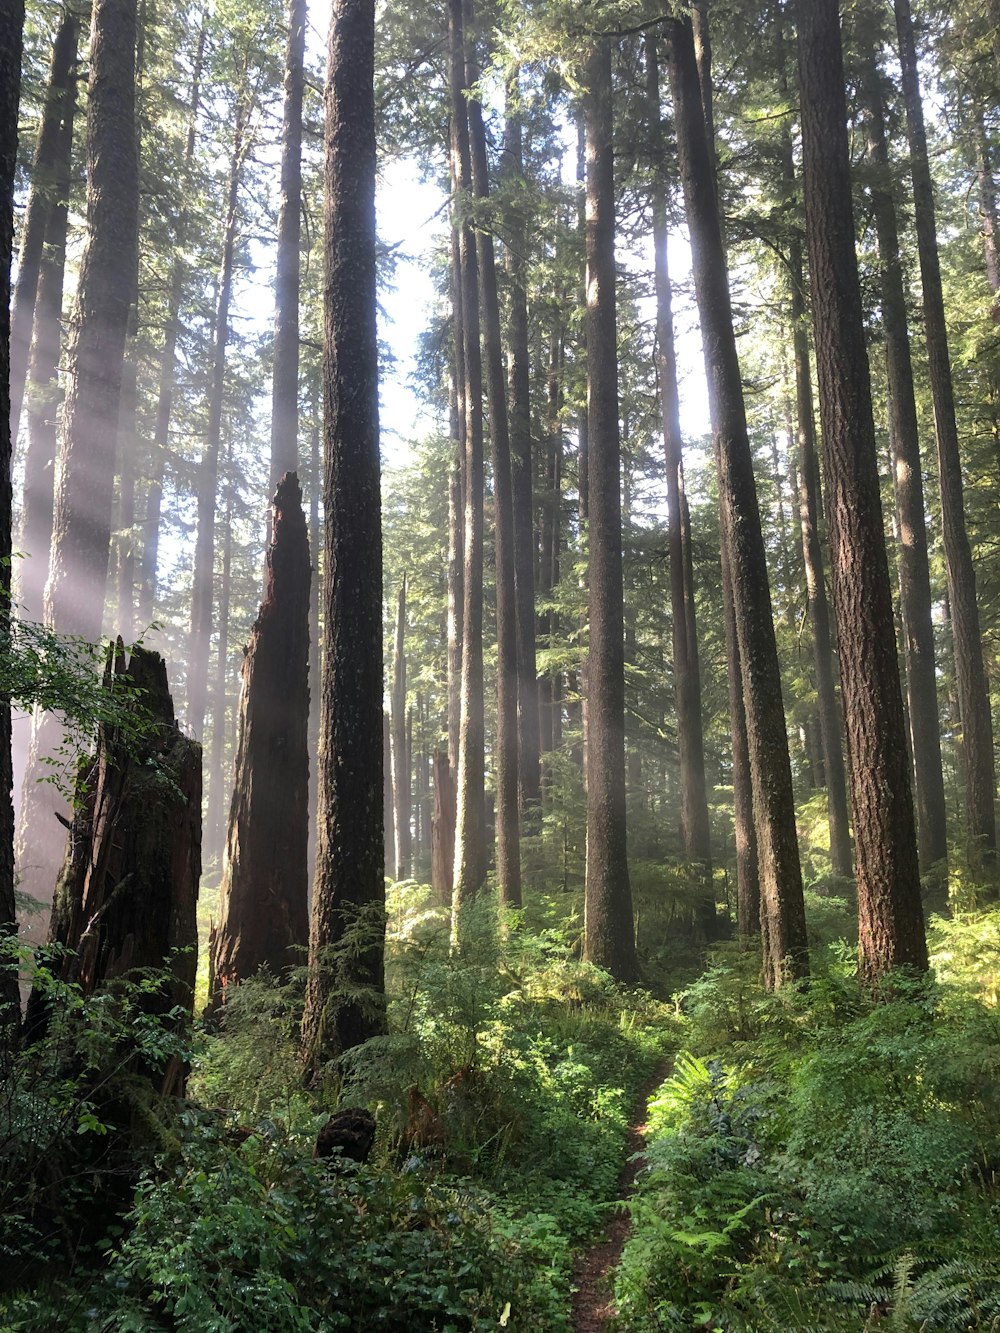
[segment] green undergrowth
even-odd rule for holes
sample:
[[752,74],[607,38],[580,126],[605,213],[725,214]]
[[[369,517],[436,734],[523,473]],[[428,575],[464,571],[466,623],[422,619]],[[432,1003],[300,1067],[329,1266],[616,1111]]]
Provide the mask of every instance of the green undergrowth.
[[[930,940],[935,971],[931,981],[898,976],[874,996],[857,984],[853,949],[836,943],[814,948],[812,983],[771,997],[758,984],[759,959],[728,947],[718,950],[703,977],[683,994],[683,1051],[650,1105],[647,1163],[631,1206],[633,1227],[617,1277],[620,1333],[700,1328],[722,1330],[959,1330],[1000,1328],[1000,1014],[996,1007],[1000,943],[1000,911],[934,921]],[[827,901],[825,926],[838,908]]]
[[[54,1263],[42,1279],[7,1298],[5,1329],[240,1331],[322,1330],[568,1330],[572,1253],[601,1227],[614,1198],[634,1102],[676,1039],[674,1012],[642,991],[623,990],[575,957],[571,940],[556,926],[497,920],[488,903],[465,920],[461,948],[452,948],[448,918],[417,885],[404,885],[391,894],[387,959],[388,1031],[326,1070],[321,1091],[304,1089],[297,1050],[302,978],[279,987],[264,976],[239,988],[219,1031],[197,1033],[186,1103],[161,1110],[170,1133],[138,1170],[131,1203],[84,1261]],[[336,1106],[368,1106],[379,1126],[368,1164],[312,1159],[317,1129]]]

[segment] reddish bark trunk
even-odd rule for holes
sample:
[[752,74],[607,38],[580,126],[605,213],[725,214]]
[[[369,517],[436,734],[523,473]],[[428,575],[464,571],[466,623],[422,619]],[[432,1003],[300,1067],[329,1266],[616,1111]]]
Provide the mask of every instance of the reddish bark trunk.
[[267,552],[267,587],[244,657],[234,789],[229,819],[218,924],[213,947],[214,1004],[224,1001],[227,987],[246,979],[265,965],[275,977],[300,961],[308,939],[308,688],[310,552],[298,478],[291,472],[281,479],[273,500],[271,544]]

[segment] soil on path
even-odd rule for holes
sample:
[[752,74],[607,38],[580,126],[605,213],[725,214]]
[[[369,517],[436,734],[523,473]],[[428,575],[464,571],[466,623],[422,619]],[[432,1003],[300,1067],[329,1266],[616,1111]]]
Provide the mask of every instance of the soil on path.
[[[604,1236],[579,1256],[574,1267],[574,1288],[572,1311],[574,1333],[602,1333],[615,1311],[613,1300],[613,1277],[631,1228],[630,1216],[625,1207],[614,1207]],[[650,1097],[668,1075],[670,1062],[664,1061],[643,1087],[628,1134],[625,1164],[620,1178],[616,1199],[622,1203],[633,1193],[635,1178],[644,1165],[642,1154],[645,1144],[647,1103]]]

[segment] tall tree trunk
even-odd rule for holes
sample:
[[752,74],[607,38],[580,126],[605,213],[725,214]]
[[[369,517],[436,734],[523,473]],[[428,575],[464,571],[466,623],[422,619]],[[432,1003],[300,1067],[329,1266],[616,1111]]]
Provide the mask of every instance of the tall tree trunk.
[[288,0],[288,33],[285,68],[281,161],[281,202],[279,211],[275,287],[274,355],[272,394],[270,487],[273,494],[285,472],[294,472],[298,465],[298,404],[300,235],[301,231],[301,154],[305,35],[307,12],[306,0]]
[[40,619],[48,571],[52,524],[58,411],[63,396],[59,370],[62,346],[61,325],[71,180],[72,144],[76,106],[75,80],[69,87],[52,174],[53,197],[48,219],[39,275],[28,375],[27,410],[27,441],[19,547],[27,558],[17,562],[16,598],[29,618]]
[[392,724],[390,715],[387,711],[383,716],[383,834],[384,866],[395,866],[395,828],[391,754],[392,746]]
[[72,372],[66,397],[54,514],[50,572],[45,595],[45,618],[63,633],[76,633],[93,642],[99,638],[108,569],[116,439],[126,333],[136,264],[138,213],[138,169],[135,127],[136,0],[96,0],[93,16],[88,114],[88,239],[82,260],[69,357]]
[[905,106],[914,202],[914,218],[921,275],[924,322],[934,414],[944,545],[954,630],[958,691],[962,717],[965,764],[968,855],[973,867],[995,861],[996,845],[992,727],[989,695],[984,666],[973,560],[965,524],[962,470],[937,241],[935,212],[918,75],[916,50],[909,0],[894,0]]
[[799,456],[799,516],[808,613],[813,639],[813,658],[817,691],[824,777],[827,793],[831,867],[835,875],[849,879],[853,870],[846,775],[841,734],[841,713],[836,692],[833,645],[819,528],[819,484],[808,337],[805,325],[806,313],[801,248],[797,237],[790,244],[791,276],[791,311],[795,372],[797,433]]
[[[482,227],[475,232],[479,273],[493,477],[497,654],[497,723],[494,782],[496,797],[496,869],[500,902],[507,907],[521,906],[521,882],[518,777],[518,685],[517,614],[515,587],[515,551],[510,438],[493,237]],[[475,197],[482,202],[489,199],[489,171],[481,103],[473,97],[468,103],[471,164]],[[479,72],[472,39],[468,41],[467,80],[471,87],[478,82]]]
[[[232,538],[234,483],[232,472],[232,449],[230,444],[227,459],[226,504],[221,575],[219,592],[218,639],[216,654],[216,673],[212,713],[212,739],[209,763],[209,787],[206,826],[203,837],[204,860],[220,866],[226,843],[225,803],[226,787],[225,743],[228,731],[228,686],[230,611],[232,585]],[[270,781],[270,769],[266,780]]]
[[[527,262],[527,226],[521,211],[514,209],[512,234],[506,253],[510,305],[508,373],[510,400],[510,454],[512,493],[515,591],[516,599],[518,672],[517,688],[519,787],[521,807],[526,813],[540,798],[540,748],[537,669],[536,664],[532,458],[528,317],[525,278]],[[504,149],[506,164],[514,181],[523,181],[523,137],[519,110],[508,108]]]
[[945,863],[948,854],[946,809],[942,767],[930,577],[918,425],[906,305],[895,207],[891,191],[888,148],[879,70],[872,56],[864,64],[860,91],[868,116],[868,152],[876,171],[869,186],[879,249],[882,316],[885,336],[893,478],[899,525],[898,562],[915,786],[920,864],[925,872]]
[[395,835],[395,880],[405,880],[411,875],[411,774],[408,758],[406,735],[407,698],[405,644],[406,612],[406,578],[405,573],[398,595],[394,651],[394,679],[391,699],[392,775],[395,815],[394,823]]
[[[82,259],[68,355],[69,373],[56,475],[49,572],[43,599],[43,619],[62,633],[76,635],[94,643],[100,636],[109,564],[117,427],[127,328],[136,262],[138,218],[138,169],[135,127],[135,55],[137,22],[135,0],[96,0],[92,17],[87,139],[87,239]],[[43,903],[49,903],[60,864],[52,819],[63,803],[51,785],[38,783],[46,771],[44,760],[59,746],[59,726],[53,715],[36,708],[33,718],[22,805],[23,838],[18,847],[22,889]]]
[[462,286],[459,202],[461,159],[457,119],[452,115],[449,122],[450,140],[450,175],[452,192],[450,266],[450,293],[452,316],[453,367],[449,413],[453,454],[449,480],[448,598],[447,617],[447,717],[449,761],[453,777],[457,773],[461,714],[462,663],[464,635],[464,505],[467,427],[466,417],[464,323]]
[[615,223],[611,38],[597,38],[587,63],[584,104],[587,172],[586,215],[587,308],[586,315],[589,469],[588,473],[590,642],[587,672],[588,717],[587,847],[584,919],[584,956],[622,981],[634,981],[638,975],[626,837],[622,548],[615,258]]
[[[182,257],[190,225],[190,214],[183,208],[177,222],[175,255],[172,264],[163,345],[161,352],[151,466],[142,532],[142,551],[138,616],[141,625],[147,625],[153,618],[156,599],[158,556],[163,487],[175,382],[176,345],[180,329],[180,309],[186,275],[186,266]],[[207,33],[206,13],[202,11],[198,40],[193,62],[188,129],[181,178],[182,186],[189,185],[196,144],[202,73]]]
[[[483,408],[479,313],[479,278],[474,236],[463,197],[459,201],[459,237],[463,323],[465,444],[464,470],[463,597],[462,675],[457,779],[454,887],[455,930],[461,907],[483,887],[487,870],[486,814],[484,780],[485,728],[483,686],[483,494]],[[472,185],[466,95],[465,42],[462,0],[449,0],[451,111],[457,160],[453,175],[466,199]]]
[[[0,631],[6,639],[10,613],[10,560],[12,544],[12,496],[10,479],[12,456],[10,396],[10,335],[11,255],[13,239],[14,184],[16,168],[24,12],[23,0],[15,0],[0,7],[0,563]],[[10,699],[0,696],[0,940],[16,934],[13,787]],[[16,972],[5,966],[0,972],[0,1051],[14,1043],[19,1025],[19,998]]]
[[[557,591],[561,575],[563,442],[562,414],[563,392],[563,334],[561,316],[557,313],[551,328],[546,392],[548,449],[547,454],[548,474],[545,492],[547,537],[543,548],[548,562],[546,585],[550,593]],[[559,750],[562,742],[563,680],[558,669],[548,673],[548,691],[550,744],[551,750]],[[547,644],[551,651],[559,642],[560,624],[558,611],[552,608],[546,614]]]
[[927,966],[912,799],[878,476],[870,386],[856,258],[838,1],[816,0],[800,12],[798,40],[806,222],[813,290],[813,309],[835,605],[853,798],[861,972],[872,981],[898,965]]
[[808,966],[802,886],[786,728],[766,562],[733,324],[726,262],[690,21],[669,21],[671,77],[681,170],[692,242],[695,283],[702,328],[719,483],[722,535],[729,564],[741,666],[759,862],[765,982],[773,988],[786,976],[803,976]]
[[10,423],[12,440],[16,440],[21,413],[40,275],[44,259],[44,246],[52,212],[60,204],[62,192],[64,141],[63,130],[67,117],[72,120],[75,92],[79,24],[78,5],[71,0],[63,9],[53,45],[49,79],[32,170],[31,185],[21,232],[17,277],[13,295],[10,349]]
[[[685,856],[701,870],[707,884],[711,884],[711,841],[705,769],[700,680],[695,645],[689,637],[694,624],[694,604],[688,586],[682,510],[681,481],[683,447],[672,312],[672,292],[667,253],[667,197],[662,165],[664,155],[658,70],[655,41],[647,38],[645,45],[650,146],[654,172],[651,186],[656,304],[657,366],[666,468],[668,536],[670,565],[673,667],[681,788],[682,822]],[[711,914],[715,918],[714,899]]]
[[116,574],[114,595],[107,600],[114,608],[113,631],[128,643],[134,640],[135,610],[134,606],[136,461],[138,438],[138,326],[139,272],[137,267],[134,277],[133,294],[121,391],[117,446],[118,466],[118,499],[115,541]]
[[247,152],[247,108],[241,95],[237,108],[226,197],[226,207],[213,342],[213,353],[206,436],[197,483],[197,515],[192,587],[187,706],[188,725],[197,739],[202,739],[206,706],[210,642],[212,634],[216,511],[230,309],[232,296],[239,195],[243,166]]
[[273,498],[272,539],[267,552],[267,587],[244,657],[233,797],[229,818],[220,904],[220,920],[214,935],[211,972],[215,986],[209,1004],[224,1002],[227,987],[253,975],[265,965],[276,978],[300,962],[300,952],[308,942],[308,692],[310,551],[297,474],[288,472],[281,480]]
[[320,611],[321,607],[322,579],[318,564],[321,537],[319,515],[319,498],[322,481],[320,466],[320,433],[319,406],[320,390],[317,384],[314,406],[315,413],[311,430],[311,472],[309,514],[309,548],[314,562],[310,587],[309,652],[309,719],[308,742],[309,770],[309,841],[307,861],[310,884],[314,875],[317,831],[317,808],[321,721],[320,698],[321,666]]
[[[982,106],[978,105],[975,112],[976,122],[976,145],[985,268],[989,285],[995,296],[1000,297],[1000,209],[998,205],[998,193],[994,169],[994,157],[987,137]],[[1000,304],[995,309],[995,315],[1000,314]]]
[[382,810],[382,559],[378,425],[378,363],[376,321],[375,221],[374,0],[334,0],[330,33],[326,115],[324,438],[325,448],[325,512],[323,716],[324,735],[316,880],[314,885],[303,1037],[307,1059],[313,1067],[339,1050],[348,1049],[384,1029],[384,872]]

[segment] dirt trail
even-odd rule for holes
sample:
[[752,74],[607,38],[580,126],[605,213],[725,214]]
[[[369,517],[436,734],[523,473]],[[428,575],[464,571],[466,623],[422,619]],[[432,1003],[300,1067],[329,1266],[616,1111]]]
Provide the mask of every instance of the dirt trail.
[[[613,1278],[630,1230],[630,1216],[624,1208],[615,1208],[611,1215],[604,1236],[579,1256],[574,1267],[574,1291],[572,1311],[574,1333],[601,1333],[615,1312],[613,1302]],[[627,1159],[619,1181],[617,1200],[625,1200],[633,1193],[635,1179],[643,1164],[642,1153],[645,1143],[647,1101],[669,1073],[670,1063],[664,1060],[644,1086],[635,1108],[633,1122],[629,1128],[626,1150]]]

